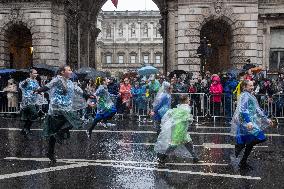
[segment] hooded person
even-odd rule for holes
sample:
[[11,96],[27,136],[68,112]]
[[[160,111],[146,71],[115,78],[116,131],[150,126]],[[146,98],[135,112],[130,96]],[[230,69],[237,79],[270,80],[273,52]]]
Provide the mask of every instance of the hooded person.
[[168,82],[164,81],[162,84],[162,85],[154,100],[153,107],[152,115],[155,123],[155,127],[157,128],[157,134],[161,133],[160,132],[160,123],[162,118],[167,111],[171,106],[171,84]]
[[[105,122],[108,120],[110,120],[115,115],[117,111],[116,107],[111,98],[111,96],[109,92],[107,87],[109,82],[108,78],[100,78],[98,84],[100,85],[99,86],[94,95],[96,97],[97,101],[96,108],[97,106],[97,112],[92,125],[86,132],[87,133],[87,137],[90,139],[92,134],[92,130],[95,128],[98,123],[102,121]],[[114,124],[108,123],[107,122],[105,126],[114,126]]]
[[224,85],[225,101],[225,115],[227,123],[229,123],[231,121],[232,113],[233,95],[233,93],[238,84],[238,80],[237,82],[235,75],[231,73],[228,73],[227,76],[227,80]]
[[271,125],[272,125],[272,121],[268,118],[260,107],[256,98],[252,93],[254,88],[253,82],[248,80],[244,80],[241,85],[242,92],[237,103],[237,106],[232,119],[231,124],[231,133],[235,138],[235,156],[237,159],[242,150],[245,149],[244,154],[239,164],[239,168],[247,168],[251,167],[247,164],[248,155],[249,156],[252,150],[255,145],[266,141],[266,137],[264,133],[264,129]]
[[220,111],[222,99],[222,96],[223,88],[220,82],[220,78],[217,74],[213,74],[211,78],[212,81],[211,85],[209,89],[210,94],[212,95],[211,100],[213,103],[213,108],[211,109],[212,113],[211,115],[215,116],[219,116],[220,115]]
[[193,119],[190,103],[189,96],[186,94],[182,94],[179,98],[179,103],[176,108],[170,109],[166,112],[161,121],[161,131],[158,137],[157,141],[155,145],[155,151],[157,152],[158,160],[159,164],[164,164],[169,153],[174,152],[177,147],[184,145],[188,151],[189,151],[193,158],[193,163],[197,163],[199,160],[194,150],[192,140],[188,132],[188,126],[192,123]]

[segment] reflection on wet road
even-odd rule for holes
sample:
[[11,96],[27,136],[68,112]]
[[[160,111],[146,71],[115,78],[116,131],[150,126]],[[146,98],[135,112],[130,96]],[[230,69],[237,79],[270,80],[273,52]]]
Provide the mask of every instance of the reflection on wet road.
[[280,124],[279,129],[269,130],[268,141],[256,147],[250,157],[249,162],[253,170],[241,171],[237,168],[235,159],[231,156],[234,150],[229,133],[229,128],[219,124],[206,123],[201,126],[191,126],[190,131],[196,150],[202,162],[198,164],[193,164],[191,159],[188,155],[183,153],[183,157],[171,156],[165,167],[159,167],[156,160],[156,155],[153,149],[157,134],[151,125],[139,125],[135,122],[120,122],[114,127],[108,128],[98,127],[94,131],[92,140],[88,140],[84,130],[75,130],[71,132],[71,139],[62,145],[58,145],[56,149],[57,162],[56,166],[49,166],[49,160],[45,157],[46,149],[46,142],[42,139],[40,123],[34,124],[32,137],[27,141],[20,133],[20,122],[16,119],[0,119],[0,133],[1,143],[0,148],[1,152],[0,159],[0,188],[21,188],[25,189],[36,188],[126,188],[136,189],[159,188],[165,189],[170,188],[256,188],[284,188],[284,178],[283,174],[284,166],[284,130]]

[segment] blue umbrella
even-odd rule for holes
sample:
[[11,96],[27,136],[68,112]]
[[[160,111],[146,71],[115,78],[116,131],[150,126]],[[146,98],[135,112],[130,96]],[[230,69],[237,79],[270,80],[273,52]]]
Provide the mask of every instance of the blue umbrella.
[[139,69],[138,70],[138,74],[144,76],[145,75],[149,75],[158,73],[158,69],[152,66],[146,66],[144,67],[143,67]]
[[0,74],[8,74],[16,72],[16,70],[14,69],[0,69]]

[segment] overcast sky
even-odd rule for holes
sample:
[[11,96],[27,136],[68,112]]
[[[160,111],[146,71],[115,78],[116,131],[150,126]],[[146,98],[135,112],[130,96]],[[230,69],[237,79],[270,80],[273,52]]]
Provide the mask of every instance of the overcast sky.
[[132,10],[159,10],[155,3],[151,0],[118,0],[118,5],[117,9],[114,7],[111,1],[112,0],[108,0],[104,6],[102,8],[103,11],[112,11],[117,10],[115,11]]

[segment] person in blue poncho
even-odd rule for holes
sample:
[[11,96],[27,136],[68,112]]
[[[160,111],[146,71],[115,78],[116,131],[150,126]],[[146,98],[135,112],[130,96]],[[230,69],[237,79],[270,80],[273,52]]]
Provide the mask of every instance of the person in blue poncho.
[[232,116],[232,112],[233,96],[233,92],[236,88],[238,84],[238,80],[237,82],[235,75],[231,73],[229,73],[228,72],[227,77],[228,75],[227,80],[224,85],[225,101],[225,113],[226,121],[228,124],[231,120]]
[[30,77],[25,80],[20,82],[19,85],[20,90],[21,88],[22,93],[21,114],[21,118],[24,122],[24,126],[20,133],[26,136],[30,133],[30,129],[33,122],[34,121],[38,118],[39,114],[38,113],[38,109],[37,104],[40,97],[41,96],[32,92],[40,87],[40,86],[37,80],[36,79],[38,75],[37,71],[35,69],[31,69],[30,72]]
[[236,143],[235,148],[235,155],[237,159],[243,149],[245,149],[244,154],[239,164],[239,168],[249,168],[251,167],[247,164],[247,160],[252,150],[255,145],[266,141],[266,137],[264,133],[264,129],[270,125],[272,125],[272,121],[268,118],[260,108],[256,98],[252,93],[254,89],[253,82],[248,80],[244,80],[241,85],[242,92],[238,101],[237,107],[231,122],[231,132],[235,138]]
[[154,100],[153,106],[153,110],[151,113],[151,114],[153,117],[156,129],[157,129],[157,133],[159,136],[160,130],[160,123],[163,116],[170,108],[171,106],[171,89],[172,91],[171,85],[170,83],[165,81],[165,82],[162,83],[162,86],[156,96]]
[[62,144],[64,139],[70,138],[70,129],[75,128],[80,128],[83,123],[76,111],[75,107],[78,107],[78,103],[77,105],[76,102],[80,103],[82,102],[75,99],[80,98],[83,96],[86,98],[92,98],[92,96],[85,94],[82,89],[73,83],[70,79],[72,72],[71,67],[66,65],[60,67],[58,71],[58,75],[54,78],[47,84],[45,86],[38,89],[34,90],[34,94],[48,91],[50,100],[48,114],[45,119],[43,125],[43,135],[48,141],[48,151],[45,155],[51,160],[50,164],[55,164],[56,160],[54,151],[56,142]]
[[[97,106],[97,112],[92,125],[86,132],[88,138],[91,138],[92,131],[98,123],[102,121],[105,122],[110,119],[116,114],[117,110],[115,106],[115,105],[111,99],[110,94],[107,87],[109,81],[108,78],[100,78],[99,80],[99,84],[100,84],[94,95],[96,97],[97,101],[96,108]],[[104,123],[102,124],[106,126],[114,126],[114,124],[108,123],[106,123],[106,125]]]

